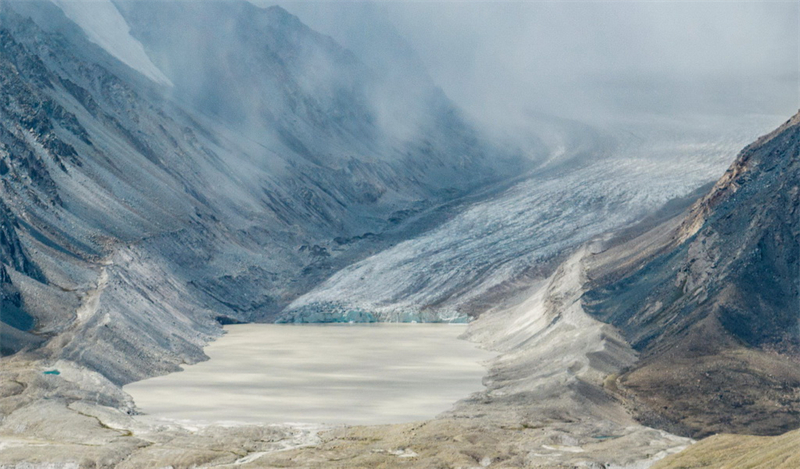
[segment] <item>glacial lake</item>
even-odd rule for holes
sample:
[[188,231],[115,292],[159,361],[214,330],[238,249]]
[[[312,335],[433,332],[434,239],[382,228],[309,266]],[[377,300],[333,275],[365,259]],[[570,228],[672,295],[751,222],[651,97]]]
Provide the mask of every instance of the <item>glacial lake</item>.
[[369,424],[397,423],[428,419],[451,408],[455,402],[483,389],[482,378],[487,371],[482,363],[497,355],[458,338],[466,329],[466,325],[424,324],[335,325],[293,325],[249,324],[225,326],[226,334],[206,347],[205,351],[211,360],[184,367],[184,371],[145,380],[125,386],[124,390],[132,395],[144,419],[198,422]]

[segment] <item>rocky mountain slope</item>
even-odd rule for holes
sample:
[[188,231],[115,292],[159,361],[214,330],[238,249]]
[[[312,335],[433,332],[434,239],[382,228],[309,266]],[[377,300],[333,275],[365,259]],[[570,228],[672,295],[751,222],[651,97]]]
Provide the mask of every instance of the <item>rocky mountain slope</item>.
[[[36,353],[75,360],[120,383],[176,369],[178,364],[203,358],[201,346],[220,331],[215,319],[268,321],[285,305],[342,266],[421,230],[447,214],[435,208],[487,187],[531,165],[518,154],[502,153],[484,139],[421,71],[424,94],[415,88],[417,114],[402,120],[409,132],[394,134],[382,119],[382,79],[351,53],[279,8],[260,9],[247,2],[100,2],[88,11],[71,2],[5,2],[0,5],[0,61],[3,96],[0,102],[0,172],[3,347],[5,354],[50,342]],[[123,25],[115,30],[93,19],[96,12]],[[196,31],[189,42],[184,31]]]
[[641,421],[697,436],[724,431],[774,435],[800,425],[800,363],[798,356],[800,341],[800,182],[800,113],[773,132],[745,148],[713,189],[693,206],[687,216],[667,223],[642,236],[613,247],[597,256],[589,273],[593,286],[584,297],[589,311],[600,320],[615,325],[634,348],[641,353],[640,361],[617,380],[633,400]]

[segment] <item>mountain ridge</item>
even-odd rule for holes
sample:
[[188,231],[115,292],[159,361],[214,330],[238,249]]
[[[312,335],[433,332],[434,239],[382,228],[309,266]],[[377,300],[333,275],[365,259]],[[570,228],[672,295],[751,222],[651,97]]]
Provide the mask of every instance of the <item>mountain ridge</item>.
[[800,182],[800,113],[744,149],[712,190],[693,205],[686,215],[660,226],[641,238],[613,247],[597,256],[592,289],[584,296],[588,309],[596,318],[620,328],[628,341],[643,355],[641,361],[620,378],[636,397],[648,401],[641,409],[650,420],[695,437],[723,431],[775,434],[797,427],[800,398],[793,390],[800,386],[800,326],[800,283],[800,219],[798,189]]

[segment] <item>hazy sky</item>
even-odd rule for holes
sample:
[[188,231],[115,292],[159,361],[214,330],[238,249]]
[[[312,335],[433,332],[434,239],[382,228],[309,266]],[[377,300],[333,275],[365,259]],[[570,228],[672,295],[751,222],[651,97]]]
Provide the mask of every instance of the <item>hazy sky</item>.
[[[636,112],[677,113],[773,113],[791,115],[800,107],[798,72],[800,5],[796,2],[584,2],[407,2],[395,1],[373,4],[350,2],[315,3],[296,0],[280,4],[309,24],[358,52],[386,45],[374,39],[375,31],[393,28],[412,45],[436,83],[453,99],[480,120],[499,123],[519,112],[536,111],[571,117]],[[260,5],[277,3],[273,1],[256,0]],[[372,34],[359,34],[362,28]]]

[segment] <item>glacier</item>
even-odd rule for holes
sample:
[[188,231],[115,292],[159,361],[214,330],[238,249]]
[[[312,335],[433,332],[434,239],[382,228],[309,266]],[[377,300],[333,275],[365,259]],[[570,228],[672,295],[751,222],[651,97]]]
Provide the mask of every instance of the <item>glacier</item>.
[[777,116],[752,115],[737,119],[695,116],[684,120],[642,116],[636,120],[599,124],[592,138],[585,137],[586,131],[581,127],[581,137],[569,134],[577,127],[562,127],[559,133],[553,132],[544,139],[551,142],[552,153],[526,179],[499,194],[469,206],[442,225],[343,269],[290,304],[279,320],[285,322],[333,322],[360,318],[370,321],[424,321],[465,322],[547,276],[566,253],[594,237],[608,234],[648,216],[669,202],[675,202],[717,178],[726,169],[738,149],[781,119]]

